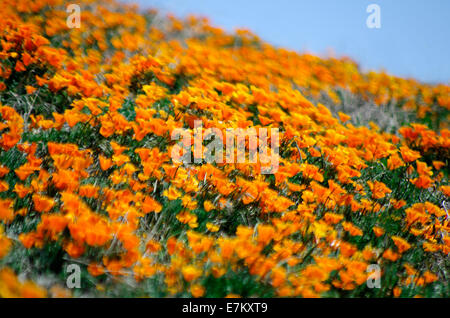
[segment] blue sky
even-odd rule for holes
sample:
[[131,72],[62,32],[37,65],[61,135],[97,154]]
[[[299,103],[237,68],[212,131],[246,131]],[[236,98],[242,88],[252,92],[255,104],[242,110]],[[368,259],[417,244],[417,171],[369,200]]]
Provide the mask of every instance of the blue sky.
[[[181,17],[191,13],[208,17],[213,24],[232,32],[237,26],[250,29],[264,40],[272,44],[301,52],[306,51],[327,57],[332,51],[335,56],[347,55],[356,60],[364,70],[385,70],[391,74],[407,77],[413,77],[426,82],[437,82],[450,83],[450,0],[442,0],[305,0],[122,0],[137,3],[143,8],[154,7]],[[381,7],[381,29],[368,29],[365,21],[369,15],[366,11],[367,5],[374,3]]]

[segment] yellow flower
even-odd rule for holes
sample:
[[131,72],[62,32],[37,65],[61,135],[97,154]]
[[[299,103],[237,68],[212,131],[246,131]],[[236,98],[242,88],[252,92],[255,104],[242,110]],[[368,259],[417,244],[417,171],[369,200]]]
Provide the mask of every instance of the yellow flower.
[[187,265],[182,268],[182,274],[185,280],[188,282],[194,281],[202,275],[202,270],[197,267],[193,265]]
[[207,200],[205,200],[204,203],[204,208],[206,212],[208,212],[214,209],[215,209],[215,207],[211,201]]
[[175,200],[181,196],[181,192],[179,192],[176,188],[172,187],[171,187],[168,189],[163,191],[163,195],[167,197],[170,200]]
[[218,231],[220,227],[219,226],[209,222],[206,224],[206,228],[211,232],[216,232]]

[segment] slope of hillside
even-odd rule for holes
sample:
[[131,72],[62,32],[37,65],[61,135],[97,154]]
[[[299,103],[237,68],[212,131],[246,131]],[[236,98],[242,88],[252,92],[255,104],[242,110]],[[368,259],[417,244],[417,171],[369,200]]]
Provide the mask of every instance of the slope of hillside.
[[[244,29],[229,35],[204,19],[163,17],[155,10],[146,12],[110,1],[81,0],[80,28],[68,28],[67,2],[56,0],[1,0],[0,142],[0,297],[76,296],[277,297],[450,297],[449,183],[450,139],[449,123],[450,93],[449,85],[430,85],[377,72],[363,73],[351,59],[324,59],[273,47]],[[199,147],[207,149],[212,143],[195,137],[212,127],[225,136],[227,129],[269,128],[267,156],[279,164],[271,173],[263,173],[262,154],[257,162],[210,162],[194,151]],[[68,265],[80,269],[80,287],[70,288]],[[181,129],[191,137],[183,145],[172,137]],[[174,159],[184,148],[195,152],[181,163]],[[380,269],[381,285],[374,284],[372,269]],[[252,152],[252,142],[244,140],[242,150]]]

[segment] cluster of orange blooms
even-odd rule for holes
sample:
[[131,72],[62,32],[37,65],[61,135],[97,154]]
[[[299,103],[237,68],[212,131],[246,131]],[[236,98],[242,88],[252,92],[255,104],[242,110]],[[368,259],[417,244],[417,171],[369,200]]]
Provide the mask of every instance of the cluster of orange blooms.
[[44,288],[29,280],[24,281],[18,277],[10,268],[4,268],[0,270],[0,298],[43,298],[49,296],[59,298],[67,298],[71,296],[68,290],[57,285],[52,286],[48,291]]
[[12,270],[6,268],[0,270],[0,297],[5,298],[41,298],[46,296],[46,291],[42,288],[30,281],[22,282],[20,281]]
[[[450,88],[446,85],[428,85],[380,73],[361,73],[355,63],[347,59],[324,59],[272,47],[244,29],[230,35],[195,16],[182,21],[170,16],[159,24],[148,22],[157,17],[157,11],[141,14],[136,8],[107,1],[81,0],[81,27],[69,29],[66,24],[65,2],[61,0],[1,0],[0,94],[7,94],[22,75],[23,81],[13,89],[22,89],[31,99],[46,94],[66,96],[71,103],[49,115],[32,112],[23,115],[11,105],[0,105],[1,155],[13,150],[23,153],[24,163],[11,170],[11,163],[0,162],[0,220],[6,229],[16,221],[38,217],[36,229],[17,235],[18,242],[12,242],[5,229],[0,232],[0,259],[7,257],[14,244],[30,249],[41,249],[50,242],[60,244],[69,257],[85,264],[91,277],[134,277],[137,282],[162,274],[169,294],[199,297],[209,294],[205,279],[246,271],[259,282],[271,285],[276,296],[318,297],[331,290],[351,291],[366,284],[368,265],[398,263],[406,275],[391,292],[400,297],[403,288],[412,284],[424,286],[439,280],[438,274],[426,269],[417,270],[402,258],[413,248],[444,256],[450,254],[449,219],[444,206],[427,201],[414,201],[380,180],[366,177],[377,167],[382,167],[383,175],[403,172],[398,181],[443,199],[449,197],[448,175],[450,132],[445,126],[439,133],[417,124],[401,128],[398,135],[381,132],[377,126],[355,127],[342,112],[336,119],[324,104],[315,105],[309,100],[325,92],[337,102],[336,86],[381,104],[395,100],[419,112],[439,106],[450,110]],[[174,164],[171,160],[171,131],[183,127],[193,131],[193,120],[201,120],[204,127],[230,128],[275,127],[280,129],[280,168],[273,176],[262,175],[255,163],[217,164]],[[67,134],[82,127],[102,140],[89,148],[53,137],[43,143],[24,139],[24,135]],[[0,296],[45,296],[40,289],[20,284],[9,269],[0,272]],[[403,225],[395,235],[387,231],[382,216],[390,211],[402,211],[406,218],[396,221]],[[132,102],[133,116],[124,115],[124,106]],[[29,206],[17,208],[19,200],[28,200]],[[440,156],[427,157],[430,149]],[[239,224],[229,224],[232,214]]]

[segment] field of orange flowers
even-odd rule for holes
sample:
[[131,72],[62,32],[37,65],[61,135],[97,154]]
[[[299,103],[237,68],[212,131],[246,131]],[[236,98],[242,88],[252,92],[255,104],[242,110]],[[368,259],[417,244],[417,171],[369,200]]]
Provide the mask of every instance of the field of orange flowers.
[[[0,297],[404,297],[450,297],[450,187],[448,181],[450,158],[450,85],[430,85],[377,72],[364,73],[349,58],[322,58],[270,46],[246,29],[228,33],[197,16],[180,19],[110,1],[81,0],[81,28],[67,28],[67,2],[60,0],[0,0]],[[205,128],[278,128],[280,132],[279,169],[275,174],[262,174],[257,163],[175,163],[170,155],[176,144],[170,134],[179,127],[193,131],[193,121],[200,120]],[[413,119],[387,131],[375,121],[361,123],[344,111],[344,92],[381,113],[387,104]],[[72,264],[80,266],[81,288],[69,288],[67,267]],[[380,266],[380,286],[368,285],[369,265]]]

